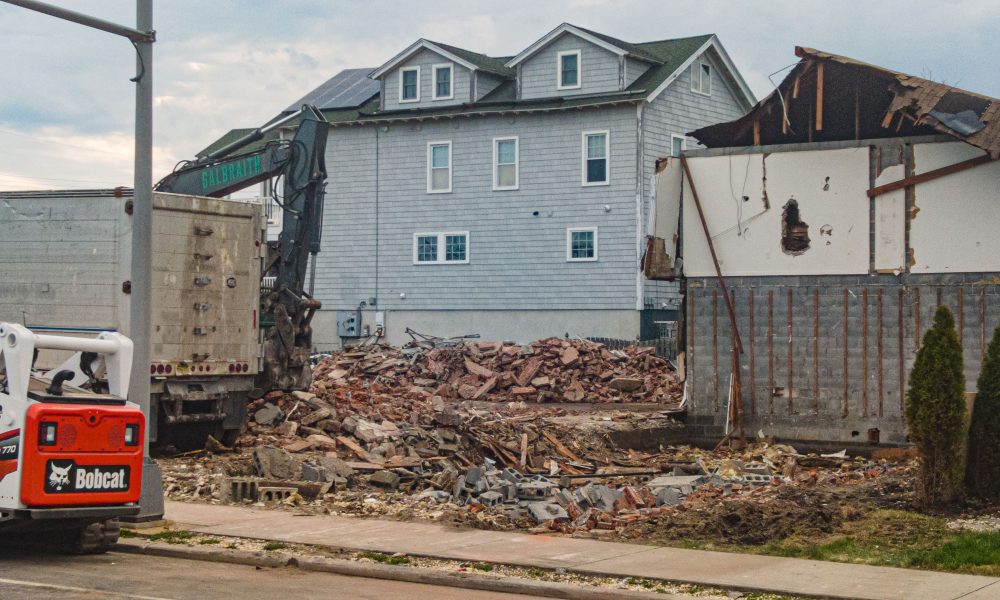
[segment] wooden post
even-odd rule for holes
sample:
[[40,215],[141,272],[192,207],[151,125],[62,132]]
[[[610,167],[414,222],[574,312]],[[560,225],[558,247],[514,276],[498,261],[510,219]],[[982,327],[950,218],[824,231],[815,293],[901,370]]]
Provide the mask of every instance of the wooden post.
[[813,406],[814,411],[817,415],[820,411],[819,402],[819,339],[819,290],[814,288],[814,304],[813,343],[813,393],[814,391]]
[[[733,360],[734,402],[741,403],[741,387],[739,363],[739,356],[743,353],[743,348],[733,304],[733,300],[727,288],[711,235],[686,157],[681,156],[680,161],[691,190],[692,198],[695,204],[719,282],[726,305],[731,327],[731,337],[733,344]],[[737,414],[737,427],[741,441],[745,439],[742,407],[738,407]]]
[[823,89],[824,79],[824,62],[819,62],[817,66],[816,93],[816,112],[815,125],[816,131],[821,131],[823,128],[823,99],[824,93]]
[[794,389],[794,377],[793,358],[794,354],[793,335],[793,291],[790,287],[787,292],[787,383],[787,409],[790,416],[794,411],[793,399]]
[[856,83],[855,88],[855,140],[861,140],[860,127],[860,106],[859,89]]
[[749,288],[748,293],[749,336],[749,354],[750,386],[750,409],[751,415],[756,415],[756,381],[755,372],[756,368],[755,353],[755,336],[754,307],[754,288]]
[[849,290],[845,288],[843,295],[843,303],[844,301],[843,312],[844,339],[843,346],[843,372],[844,392],[842,404],[842,417],[845,418],[849,416],[849,317]]
[[869,388],[868,377],[869,372],[868,349],[868,322],[869,300],[868,288],[863,289],[862,312],[862,369],[863,373],[862,400],[862,417],[867,417],[869,413],[869,399],[868,392]]
[[768,346],[768,409],[770,414],[774,414],[774,389],[775,385],[774,372],[774,345],[773,312],[774,304],[773,290],[768,290],[768,332],[767,336]]

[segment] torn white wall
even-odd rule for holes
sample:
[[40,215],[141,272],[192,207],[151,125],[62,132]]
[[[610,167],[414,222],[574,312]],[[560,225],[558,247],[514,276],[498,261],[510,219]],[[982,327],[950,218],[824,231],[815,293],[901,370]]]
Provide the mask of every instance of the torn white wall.
[[[867,147],[842,149],[702,157],[690,157],[688,161],[723,273],[734,276],[826,274],[863,274],[869,271],[869,234],[870,206],[866,192],[869,186],[869,151]],[[686,180],[683,194],[684,270],[687,276],[715,276],[715,270],[689,186]],[[798,233],[798,244],[783,245],[783,233]],[[808,247],[803,251],[804,237],[808,237]],[[668,168],[681,170],[677,162]]]
[[[905,190],[901,189],[878,196],[874,200],[874,222],[875,230],[874,267],[877,272],[898,274],[905,271]],[[881,173],[875,177],[875,186],[885,185],[903,179],[906,175],[902,157],[899,157],[900,164],[884,167]]]
[[[983,272],[996,271],[1000,262],[1000,236],[996,225],[1000,222],[1000,163],[994,162],[916,185],[914,195],[915,210],[911,220],[910,239],[914,262],[910,268],[913,273],[963,272]],[[915,172],[918,174],[961,162],[984,154],[982,150],[962,142],[915,145],[914,151]]]

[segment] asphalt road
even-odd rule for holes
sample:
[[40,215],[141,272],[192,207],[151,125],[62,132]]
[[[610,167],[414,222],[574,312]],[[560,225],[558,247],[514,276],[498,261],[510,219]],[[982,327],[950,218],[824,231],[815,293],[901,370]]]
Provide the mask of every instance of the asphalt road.
[[0,597],[4,600],[105,600],[204,600],[220,598],[247,600],[293,598],[297,600],[342,598],[384,600],[494,600],[504,598],[526,599],[535,597],[474,591],[454,588],[308,572],[292,568],[268,569],[189,560],[113,553],[97,556],[72,556],[42,552],[19,553],[4,549],[0,553]]

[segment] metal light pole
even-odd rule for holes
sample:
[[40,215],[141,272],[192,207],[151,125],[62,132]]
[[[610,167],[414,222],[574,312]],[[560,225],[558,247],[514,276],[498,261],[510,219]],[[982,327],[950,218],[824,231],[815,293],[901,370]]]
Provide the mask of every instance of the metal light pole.
[[[34,0],[0,0],[15,5],[127,38],[134,44],[137,55],[136,61],[135,132],[134,193],[132,222],[131,291],[128,334],[135,345],[128,398],[139,405],[148,420],[150,416],[150,380],[148,370],[151,351],[150,345],[152,225],[152,109],[153,97],[152,84],[153,62],[152,45],[155,41],[155,32],[152,27],[152,0],[137,0],[137,25],[135,29]],[[162,472],[149,456],[149,435],[145,440],[145,461],[142,478],[141,512],[134,520],[145,521],[160,519],[163,515]]]

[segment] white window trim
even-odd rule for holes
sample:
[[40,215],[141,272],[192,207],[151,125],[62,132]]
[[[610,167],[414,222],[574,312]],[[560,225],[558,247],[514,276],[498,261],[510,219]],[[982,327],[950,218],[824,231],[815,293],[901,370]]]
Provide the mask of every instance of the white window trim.
[[[582,86],[582,63],[581,50],[561,51],[557,53],[557,90],[563,90],[580,89]],[[567,86],[562,85],[563,78],[562,57],[569,55],[575,55],[577,58],[577,85]]]
[[[697,94],[710,97],[712,89],[711,74],[714,67],[709,63],[701,59],[693,61],[691,68],[692,72],[697,70],[698,74],[698,87],[696,90],[693,74],[691,76],[691,91]],[[708,92],[701,91],[702,66],[706,66],[709,67],[709,73]]]
[[[453,63],[440,63],[432,65],[432,100],[436,101],[441,100],[449,100],[454,99],[455,87],[455,72]],[[446,96],[441,96],[437,95],[437,72],[443,69],[448,69],[450,72],[449,82],[450,94]]]
[[[566,233],[566,262],[594,262],[598,261],[599,240],[597,227],[578,227],[576,228],[567,228]],[[594,256],[587,258],[572,258],[572,234],[575,232],[589,232],[593,232],[594,246]]]
[[[610,179],[611,175],[610,170],[610,130],[592,130],[582,132],[581,137],[581,185],[586,187],[597,186],[606,186],[610,184]],[[605,135],[605,154],[606,168],[605,173],[606,177],[604,181],[598,182],[587,182],[587,139],[588,135],[598,135],[600,134]]]
[[673,142],[676,138],[681,140],[681,151],[683,152],[686,148],[687,137],[683,135],[671,134],[671,156],[673,157]]
[[[398,73],[399,85],[399,103],[412,103],[420,101],[421,85],[421,67],[419,66],[400,68]],[[404,99],[403,90],[404,72],[415,71],[417,75],[416,78],[416,97],[411,99]]]
[[[447,231],[445,232],[419,232],[413,234],[413,252],[412,256],[413,264],[418,266],[429,265],[438,265],[469,264],[471,252],[471,239],[469,231]],[[465,237],[465,259],[460,261],[454,260],[451,261],[445,260],[446,252],[446,236],[461,235]],[[418,239],[421,237],[430,237],[433,236],[437,238],[437,260],[433,261],[418,261]]]
[[[502,136],[493,138],[493,168],[492,191],[511,191],[519,189],[519,136]],[[515,182],[513,186],[498,186],[498,161],[499,155],[498,150],[499,142],[504,141],[509,141],[512,140],[515,142],[515,160],[514,164],[515,170]]]
[[[452,193],[453,160],[452,143],[450,140],[440,140],[438,141],[429,141],[427,144],[427,169],[426,173],[427,179],[427,194],[433,194]],[[432,157],[432,148],[435,146],[447,146],[449,159],[448,172],[448,185],[447,189],[439,190],[432,189],[432,172],[433,168]]]

